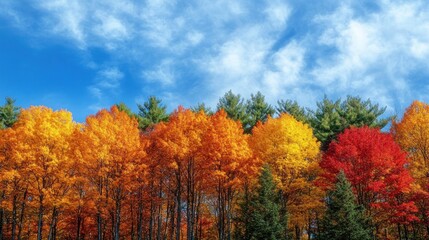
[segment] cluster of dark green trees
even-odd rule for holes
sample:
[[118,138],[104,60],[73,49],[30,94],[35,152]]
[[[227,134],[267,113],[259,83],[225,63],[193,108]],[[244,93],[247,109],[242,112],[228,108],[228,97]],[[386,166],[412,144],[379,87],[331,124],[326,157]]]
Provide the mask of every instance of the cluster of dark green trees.
[[[334,102],[325,96],[323,100],[318,102],[315,110],[301,107],[296,101],[286,100],[280,100],[275,107],[267,103],[263,94],[259,92],[251,95],[247,101],[239,95],[229,91],[219,100],[216,110],[224,109],[230,118],[241,121],[245,132],[250,133],[258,121],[265,122],[269,116],[279,115],[283,113],[291,114],[298,120],[308,124],[312,127],[316,138],[321,142],[321,148],[324,152],[331,141],[335,139],[337,135],[350,126],[369,126],[383,128],[389,121],[391,117],[380,119],[386,108],[382,108],[368,100],[363,100],[358,97],[349,96],[344,100],[339,99]],[[287,230],[287,214],[281,200],[268,166],[264,166],[259,179],[259,183],[255,191],[246,191],[241,200],[239,213],[236,220],[238,224],[234,235],[236,239],[290,239]],[[327,212],[319,225],[320,229],[310,238],[326,240],[344,239],[357,240],[371,239],[370,235],[371,231],[369,219],[365,218],[362,207],[357,206],[350,185],[342,172],[338,177],[336,186],[326,197]],[[152,96],[142,104],[138,104],[138,112],[134,113],[123,103],[117,104],[118,108],[137,118],[141,131],[149,131],[154,124],[168,120],[169,116],[165,106],[160,99]],[[16,120],[20,109],[12,98],[6,98],[6,103],[0,107],[0,128],[11,127]],[[212,110],[202,102],[196,106],[190,108],[194,111],[203,111],[207,114],[213,114]]]

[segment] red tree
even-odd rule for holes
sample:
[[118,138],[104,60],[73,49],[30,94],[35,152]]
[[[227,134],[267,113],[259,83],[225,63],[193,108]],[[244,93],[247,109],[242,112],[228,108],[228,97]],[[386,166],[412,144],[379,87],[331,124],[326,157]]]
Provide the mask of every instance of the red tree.
[[329,184],[334,183],[336,174],[341,170],[343,170],[347,178],[351,183],[358,200],[358,203],[363,205],[374,218],[376,222],[382,222],[387,220],[393,223],[397,223],[406,224],[417,219],[414,214],[417,210],[414,202],[407,200],[406,195],[410,190],[410,186],[413,180],[407,167],[406,155],[394,141],[390,133],[383,133],[378,129],[366,127],[348,129],[338,137],[338,141],[331,143],[328,150],[320,164],[324,171],[322,178]]

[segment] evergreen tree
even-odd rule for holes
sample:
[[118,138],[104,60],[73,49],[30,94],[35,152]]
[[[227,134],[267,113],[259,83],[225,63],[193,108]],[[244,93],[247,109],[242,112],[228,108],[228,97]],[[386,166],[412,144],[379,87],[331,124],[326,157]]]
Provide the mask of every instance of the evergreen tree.
[[203,111],[206,115],[210,116],[214,114],[210,107],[208,107],[203,103],[198,103],[198,105],[197,106],[191,107],[191,110],[196,113],[201,112],[199,111]]
[[380,119],[378,118],[385,112],[386,108],[379,108],[378,104],[372,104],[370,100],[362,101],[362,98],[349,96],[342,103],[340,98],[335,102],[330,100],[325,96],[323,100],[317,103],[317,107],[316,111],[310,111],[310,123],[316,137],[321,143],[321,150],[326,151],[331,141],[336,139],[337,135],[351,126],[361,127],[362,126],[366,126],[382,128],[390,121],[391,117]]
[[256,125],[258,121],[264,122],[267,120],[268,116],[272,116],[275,112],[274,108],[272,106],[265,102],[265,97],[262,93],[258,92],[257,93],[256,95],[251,94],[251,99],[247,101],[246,107],[246,111],[248,118],[247,118],[245,123],[244,124],[244,128],[246,133],[251,133],[252,129]]
[[122,111],[126,113],[132,118],[137,118],[138,120],[138,115],[132,112],[131,109],[124,103],[122,102],[118,104],[115,104],[119,111]]
[[15,105],[15,100],[9,97],[8,97],[4,100],[6,100],[5,104],[2,106],[0,106],[0,129],[2,129],[12,127],[12,125],[16,122],[21,108],[16,106]]
[[361,206],[357,206],[355,197],[352,191],[351,185],[346,178],[344,173],[341,171],[337,176],[337,182],[334,189],[328,192],[328,195],[326,199],[327,210],[322,222],[322,230],[319,239],[322,240],[362,240],[371,239],[371,231],[369,221],[364,214],[364,210]]
[[217,105],[217,111],[221,110],[219,109],[224,109],[228,116],[230,118],[234,120],[239,120],[243,125],[246,124],[247,120],[246,106],[243,99],[239,94],[234,94],[230,89],[221,99],[220,97],[219,102]]
[[309,123],[309,118],[310,118],[309,114],[306,110],[305,108],[300,107],[297,101],[287,100],[281,100],[277,102],[278,106],[276,107],[276,111],[278,115],[282,114],[283,113],[287,113],[293,116],[295,119],[304,123]]
[[169,117],[166,111],[166,106],[161,103],[162,101],[154,96],[150,96],[148,100],[147,101],[143,103],[143,105],[138,104],[139,113],[138,114],[139,124],[139,128],[143,131],[152,126],[160,122],[167,121]]
[[236,234],[236,239],[251,240],[256,240],[263,239],[269,240],[284,239],[283,234],[284,227],[281,214],[281,206],[278,192],[268,165],[265,165],[262,170],[261,176],[259,178],[259,183],[254,193],[248,192],[245,194],[244,199],[240,204],[240,213],[237,221],[242,224],[238,228]]

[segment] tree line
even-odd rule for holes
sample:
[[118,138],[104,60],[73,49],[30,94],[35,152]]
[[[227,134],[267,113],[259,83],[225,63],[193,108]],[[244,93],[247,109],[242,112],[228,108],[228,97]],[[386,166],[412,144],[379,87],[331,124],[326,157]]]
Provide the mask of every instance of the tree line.
[[[138,107],[138,112],[134,114],[124,103],[117,104],[87,117],[84,123],[74,123],[70,112],[63,110],[56,111],[43,106],[34,106],[21,110],[10,97],[0,109],[0,239],[116,239],[177,239],[246,239],[427,239],[429,235],[429,181],[429,104],[416,101],[409,106],[400,120],[393,117],[382,118],[386,108],[360,98],[351,96],[333,101],[324,96],[314,110],[301,107],[296,101],[280,100],[275,107],[267,103],[261,93],[252,94],[248,101],[230,91],[219,99],[215,112],[202,103],[188,109],[179,107],[170,114],[160,99],[152,97]],[[390,122],[390,131],[381,131]]]

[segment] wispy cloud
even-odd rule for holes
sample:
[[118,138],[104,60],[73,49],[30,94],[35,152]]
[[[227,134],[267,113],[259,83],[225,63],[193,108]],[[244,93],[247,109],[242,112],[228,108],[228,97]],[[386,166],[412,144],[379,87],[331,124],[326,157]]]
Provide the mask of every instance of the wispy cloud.
[[[363,1],[358,4],[354,1],[320,3],[317,8],[293,1],[251,1],[205,0],[180,2],[175,0],[131,1],[106,0],[101,2],[78,0],[74,1],[56,0],[34,2],[25,0],[21,4],[8,0],[0,3],[0,15],[19,28],[39,38],[67,40],[72,46],[89,55],[92,49],[102,49],[109,56],[104,59],[89,59],[94,63],[95,79],[87,85],[88,92],[97,99],[119,91],[124,74],[117,67],[105,68],[99,66],[111,66],[126,65],[132,78],[142,86],[142,94],[155,94],[175,102],[204,101],[212,105],[229,89],[246,97],[257,91],[263,92],[271,103],[280,98],[293,98],[309,106],[326,93],[332,98],[352,94],[369,97],[383,105],[388,105],[391,111],[408,103],[412,97],[428,98],[423,90],[428,88],[429,40],[429,4],[422,0],[398,1],[393,0]],[[30,6],[32,14],[24,11],[22,5]],[[425,79],[425,83],[418,83],[414,78]]]
[[89,86],[88,89],[91,94],[99,100],[101,100],[106,92],[112,94],[116,94],[118,89],[120,86],[120,81],[123,79],[124,75],[118,68],[114,67],[109,67],[111,68],[105,68],[99,71],[95,79],[95,83]]

